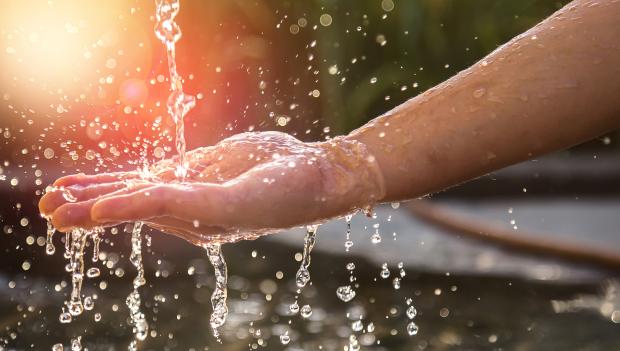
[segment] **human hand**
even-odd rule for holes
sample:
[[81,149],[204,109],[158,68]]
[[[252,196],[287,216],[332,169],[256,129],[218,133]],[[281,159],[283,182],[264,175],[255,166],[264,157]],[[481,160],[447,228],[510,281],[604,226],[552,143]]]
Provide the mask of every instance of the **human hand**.
[[382,174],[374,158],[361,143],[340,138],[318,143],[304,143],[287,134],[277,132],[245,133],[228,138],[213,146],[196,149],[187,153],[187,175],[183,181],[178,181],[175,175],[176,160],[172,159],[162,161],[152,166],[148,172],[128,172],[91,175],[78,174],[59,178],[39,202],[41,214],[49,218],[59,231],[68,231],[75,227],[107,226],[130,221],[142,221],[155,228],[181,237],[195,244],[203,244],[210,241],[227,242],[256,237],[262,234],[307,223],[320,221],[372,205],[381,200],[385,193]]

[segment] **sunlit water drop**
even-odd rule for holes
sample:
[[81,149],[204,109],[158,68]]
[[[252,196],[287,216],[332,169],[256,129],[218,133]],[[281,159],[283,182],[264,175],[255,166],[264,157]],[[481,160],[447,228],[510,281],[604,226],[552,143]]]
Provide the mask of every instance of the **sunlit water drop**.
[[383,263],[382,266],[380,273],[381,278],[386,279],[390,276],[390,272],[388,268],[388,264],[387,263]]
[[290,305],[289,308],[290,312],[293,314],[297,314],[299,312],[299,308],[298,301],[296,301]]
[[419,330],[418,326],[413,322],[409,322],[407,326],[407,333],[411,336],[413,336],[417,334]]
[[416,317],[417,315],[417,311],[415,307],[413,306],[409,306],[406,311],[406,314],[409,319],[412,319]]
[[354,299],[356,295],[356,293],[350,285],[345,285],[347,286],[342,286],[337,289],[336,293],[338,297],[338,298],[344,302],[348,302]]
[[280,341],[283,345],[287,345],[290,341],[290,336],[288,335],[288,331],[284,334],[280,335]]
[[100,276],[100,272],[99,268],[95,267],[92,267],[87,270],[86,274],[88,278],[95,278],[99,276]]
[[71,340],[71,351],[80,351],[82,350],[81,337],[82,336],[78,336],[78,337]]
[[310,305],[305,305],[301,307],[300,312],[301,316],[304,318],[309,318],[312,314],[312,309]]

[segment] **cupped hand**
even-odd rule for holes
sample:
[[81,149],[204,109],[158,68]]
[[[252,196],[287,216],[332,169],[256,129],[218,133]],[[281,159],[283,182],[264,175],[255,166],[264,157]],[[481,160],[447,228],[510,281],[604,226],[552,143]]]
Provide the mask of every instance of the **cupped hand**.
[[67,231],[77,227],[107,226],[130,221],[142,221],[155,228],[179,236],[196,244],[203,244],[210,241],[227,242],[248,238],[290,227],[320,221],[370,206],[381,200],[385,192],[381,172],[374,158],[361,143],[340,138],[318,143],[304,143],[289,135],[277,132],[241,133],[212,146],[197,149],[187,153],[187,175],[181,182],[175,174],[176,159],[164,160],[154,165],[147,171],[140,171],[92,175],[76,174],[58,179],[42,198],[39,204],[42,215],[48,217],[59,231]]

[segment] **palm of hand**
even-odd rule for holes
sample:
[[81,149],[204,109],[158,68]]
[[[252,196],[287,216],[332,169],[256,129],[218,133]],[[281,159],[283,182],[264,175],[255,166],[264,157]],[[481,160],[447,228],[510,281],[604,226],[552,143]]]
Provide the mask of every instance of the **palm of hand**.
[[40,201],[41,213],[50,217],[57,228],[67,230],[77,226],[88,227],[140,220],[165,232],[177,235],[198,245],[213,240],[225,242],[254,237],[273,231],[341,214],[372,203],[380,198],[382,190],[381,180],[365,152],[359,145],[341,142],[319,143],[304,143],[286,134],[274,132],[240,134],[224,140],[216,145],[193,150],[187,154],[187,176],[180,182],[174,174],[176,159],[164,160],[152,166],[148,172],[110,173],[90,176],[74,175],[59,179],[55,184],[57,191],[49,191]]

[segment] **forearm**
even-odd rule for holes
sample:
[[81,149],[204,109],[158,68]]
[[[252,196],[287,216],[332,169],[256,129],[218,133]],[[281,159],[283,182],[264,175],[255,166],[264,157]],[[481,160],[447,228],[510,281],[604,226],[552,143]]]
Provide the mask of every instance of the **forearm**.
[[384,201],[400,200],[428,194],[532,157],[574,145],[620,127],[620,7],[620,2],[602,1],[591,7],[590,1],[576,0],[542,23],[500,48],[467,70],[460,73],[451,79],[405,103],[350,134],[347,138],[363,142],[376,159],[384,176],[387,192]]

